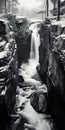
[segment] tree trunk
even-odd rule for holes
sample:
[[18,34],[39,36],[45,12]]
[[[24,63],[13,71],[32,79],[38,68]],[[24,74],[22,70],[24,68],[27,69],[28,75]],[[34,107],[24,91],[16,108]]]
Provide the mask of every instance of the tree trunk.
[[48,11],[49,7],[49,1],[47,0],[47,18],[49,15],[49,9]]
[[60,20],[60,0],[58,0],[58,15],[57,20]]
[[5,13],[7,13],[7,8],[6,4],[7,0],[5,0]]
[[54,11],[56,7],[56,1],[54,0]]

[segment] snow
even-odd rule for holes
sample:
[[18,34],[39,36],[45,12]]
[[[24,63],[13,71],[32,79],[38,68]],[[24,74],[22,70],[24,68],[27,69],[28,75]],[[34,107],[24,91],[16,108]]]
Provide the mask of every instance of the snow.
[[58,25],[65,26],[65,20],[55,21],[53,20],[51,24],[54,25]]
[[5,45],[6,41],[2,40],[4,41],[0,41],[0,47]]
[[65,34],[62,34],[58,36],[57,35],[56,39],[61,38],[65,39]]
[[1,52],[0,53],[0,59],[4,59],[2,58],[7,57],[7,51],[6,50]]

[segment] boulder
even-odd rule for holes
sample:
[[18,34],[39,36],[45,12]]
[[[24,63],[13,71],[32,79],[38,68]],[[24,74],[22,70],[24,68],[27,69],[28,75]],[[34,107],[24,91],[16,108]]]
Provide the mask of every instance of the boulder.
[[22,82],[23,84],[24,80],[23,76],[19,75],[18,78],[18,84],[21,88],[22,86]]
[[42,91],[39,90],[35,91],[32,95],[31,93],[30,102],[33,107],[37,112],[42,113],[46,112],[46,105],[47,107],[46,98],[46,94],[42,92],[44,91],[40,90]]

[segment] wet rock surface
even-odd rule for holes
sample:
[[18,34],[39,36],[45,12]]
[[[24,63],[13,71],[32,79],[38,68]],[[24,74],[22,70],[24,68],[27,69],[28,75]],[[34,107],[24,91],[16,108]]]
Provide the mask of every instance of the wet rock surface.
[[[52,32],[50,32],[49,26],[50,25],[44,25],[43,23],[43,28],[41,28],[41,33],[40,33],[41,38],[41,44],[39,49],[40,53],[39,53],[41,61],[38,62],[40,62],[40,66],[37,68],[39,73],[42,78],[42,81],[46,83],[48,88],[48,109],[58,126],[58,127],[60,130],[62,129],[64,130],[65,128],[65,111],[64,113],[65,105],[65,86],[64,88],[65,84],[65,74],[64,65],[65,67],[64,60],[64,49],[65,51],[64,43],[65,45],[64,41],[65,37],[64,35],[55,36],[55,34],[58,33],[57,28],[58,30],[59,23],[56,25],[55,23],[54,27],[56,31],[56,33],[54,31],[52,36]],[[46,32],[46,30],[49,30],[49,31]],[[45,34],[44,32],[45,32],[47,33]],[[41,35],[41,34],[43,34],[45,35]],[[45,50],[46,47],[46,52]],[[44,56],[44,60],[43,58]],[[54,38],[55,37],[57,38]]]
[[18,70],[17,52],[17,48],[16,44],[13,30],[11,30],[9,21],[6,19],[2,19],[4,18],[0,19],[0,129],[3,130],[7,129],[8,126],[11,118],[10,119],[10,114],[11,114],[15,105],[16,99],[16,91]]
[[16,19],[17,31],[16,35],[15,39],[16,37],[17,49],[18,62],[19,68],[22,63],[23,62],[27,62],[30,56],[30,50],[31,36],[31,31],[29,29],[29,24],[27,19],[25,18],[24,18],[20,17],[22,18],[18,18]]
[[[42,63],[45,57],[46,58],[47,58],[45,62],[46,63],[44,67],[46,67],[45,71],[43,67],[42,66],[43,71],[42,72],[41,70],[42,74],[40,72],[40,78],[39,75],[37,72],[36,68],[39,69],[39,73],[40,71],[41,66],[37,67],[38,63],[33,59],[28,61],[28,63],[24,63],[20,66],[19,71],[18,84],[16,92],[16,103],[15,107],[14,112],[11,116],[12,116],[12,122],[10,126],[10,129],[15,130],[20,130],[20,129],[24,130],[28,129],[26,130],[55,130],[58,128],[56,127],[55,129],[55,125],[54,122],[49,113],[47,113],[47,109],[48,105],[47,107],[48,90],[47,86],[45,84],[41,84],[43,83],[43,81],[47,82],[45,76],[48,74],[46,74],[48,66],[46,66],[48,62],[48,52],[47,55],[45,55],[43,54],[42,59],[40,56],[40,63]],[[47,49],[45,46],[45,54],[48,50],[48,45],[46,41]],[[41,78],[45,80],[41,81]],[[46,30],[45,35],[47,32],[47,30]],[[44,76],[42,75],[45,74]],[[47,29],[47,27],[45,28]],[[42,40],[43,42],[43,39]],[[45,42],[45,39],[44,40]],[[41,52],[40,53],[41,55]]]
[[[52,105],[53,104],[52,100],[54,97],[52,96],[52,92],[53,92],[50,88],[48,92],[48,90],[53,82],[54,77],[51,79],[52,83],[48,84],[47,83],[49,83],[49,75],[47,70],[52,67],[52,62],[49,62],[49,41],[50,35],[45,35],[48,34],[49,34],[49,30],[47,27],[43,27],[42,30],[44,29],[43,33],[40,32],[41,37],[41,42],[43,43],[43,36],[42,34],[45,34],[44,39],[45,46],[44,43],[43,45],[42,43],[39,49],[40,59],[40,61],[39,59],[40,64],[37,69],[40,75],[40,78],[39,76],[36,69],[37,64],[35,60],[31,60],[28,61],[29,55],[30,44],[30,40],[31,36],[30,32],[26,32],[27,26],[26,20],[25,22],[21,22],[24,23],[24,30],[23,27],[19,22],[18,25],[18,29],[20,29],[18,33],[17,32],[18,36],[16,36],[16,39],[18,50],[17,49],[19,68],[19,75],[17,80],[17,77],[18,72],[17,69],[17,63],[16,46],[14,45],[10,46],[6,46],[8,54],[8,55],[6,58],[7,60],[11,61],[12,59],[13,57],[13,61],[9,64],[8,62],[7,65],[9,67],[6,74],[5,72],[4,74],[8,80],[7,85],[8,88],[2,91],[2,95],[5,93],[4,97],[4,101],[2,98],[0,113],[2,114],[3,120],[0,121],[2,121],[2,125],[1,129],[4,130],[27,130],[44,130],[56,130],[54,124],[54,122],[51,117],[50,114],[46,113],[47,111],[47,106],[49,111],[51,108],[51,112],[52,111],[54,107]],[[21,61],[22,63],[23,61],[27,61],[29,62],[25,63],[21,65]],[[3,113],[1,113],[2,109],[4,112],[5,118],[3,117]],[[17,81],[18,81],[17,91],[16,89]],[[56,109],[55,109],[54,113],[55,114],[57,113]],[[59,108],[60,105],[56,107],[59,109]],[[4,44],[4,49],[5,47],[5,42]],[[12,48],[12,52],[11,50],[8,50]],[[14,110],[13,107],[14,105],[15,104]],[[45,84],[42,85],[42,83],[45,83]],[[48,107],[47,104],[47,103],[49,103]],[[25,53],[26,51],[26,55],[24,55]],[[48,86],[44,85],[47,84]],[[11,59],[7,59],[10,58],[12,58]],[[5,109],[3,107],[4,105]],[[50,64],[49,66],[47,65]],[[15,101],[16,98],[16,103]],[[22,30],[23,28],[23,32]],[[41,52],[40,50],[41,48]],[[42,56],[41,54],[42,52]],[[3,58],[5,59],[5,57]],[[1,76],[3,76],[2,74]],[[42,78],[42,82],[41,81]],[[49,92],[50,90],[50,94]],[[53,107],[49,107],[51,106]],[[13,110],[12,112],[12,108]],[[45,37],[46,36],[48,37]],[[21,51],[22,50],[24,51]],[[5,92],[6,91],[6,94]],[[54,100],[55,102],[55,99]],[[57,101],[58,103],[58,100]],[[61,117],[62,119],[62,116]]]
[[35,91],[35,92],[31,94],[30,98],[30,102],[33,107],[37,112],[41,113],[45,113],[46,112],[47,104],[46,98],[47,94],[47,87],[43,85],[43,87],[36,88],[38,89]]
[[46,24],[46,26],[42,24],[41,27],[40,35],[41,39],[41,44],[39,48],[39,58],[40,68],[39,73],[43,82],[46,84],[47,71],[48,67],[49,51],[48,52],[49,48],[50,35],[49,26],[48,28]]

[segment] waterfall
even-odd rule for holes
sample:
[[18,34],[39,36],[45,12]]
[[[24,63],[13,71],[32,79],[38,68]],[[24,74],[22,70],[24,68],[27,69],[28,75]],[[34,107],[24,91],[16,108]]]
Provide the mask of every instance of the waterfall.
[[40,40],[40,36],[38,32],[37,26],[35,24],[32,29],[31,43],[30,55],[30,59],[34,59],[37,63],[39,60],[39,50]]
[[39,76],[37,72],[36,66],[38,65],[39,57],[39,50],[40,40],[40,36],[38,32],[38,27],[34,24],[32,24],[29,29],[32,30],[31,41],[30,54],[30,59],[29,57],[28,63],[26,63],[22,64],[21,69],[22,67],[22,72],[21,73],[23,76],[25,81],[27,82],[30,81],[28,82],[32,82],[35,83],[33,82],[41,83],[38,81],[36,81],[37,77],[39,81]]

